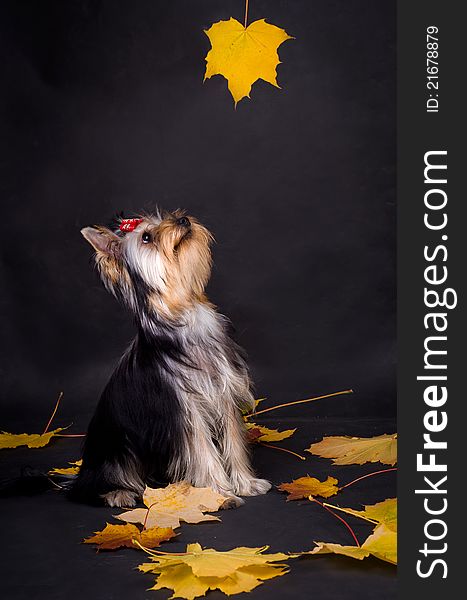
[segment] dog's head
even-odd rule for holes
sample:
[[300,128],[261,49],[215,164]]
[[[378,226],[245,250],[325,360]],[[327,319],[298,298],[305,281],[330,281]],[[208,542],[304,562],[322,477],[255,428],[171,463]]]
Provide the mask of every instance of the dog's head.
[[92,245],[96,252],[95,259],[104,283],[111,292],[138,313],[142,312],[154,311],[163,318],[175,320],[195,302],[204,300],[204,290],[210,276],[211,268],[211,253],[210,248],[213,238],[209,231],[195,219],[178,210],[172,213],[145,215],[136,219],[119,219],[115,230],[102,226],[85,227],[81,232],[85,239]]

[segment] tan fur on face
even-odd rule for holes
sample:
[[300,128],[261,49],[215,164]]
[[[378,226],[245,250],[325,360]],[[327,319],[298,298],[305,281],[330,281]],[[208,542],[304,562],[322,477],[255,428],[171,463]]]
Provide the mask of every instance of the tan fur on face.
[[168,317],[175,317],[185,310],[193,306],[194,302],[205,302],[204,290],[210,276],[212,263],[210,248],[212,237],[208,230],[190,217],[191,226],[190,231],[178,225],[174,219],[163,220],[154,232],[157,249],[161,256],[164,269],[164,288],[151,296],[150,302],[155,310],[164,313]]

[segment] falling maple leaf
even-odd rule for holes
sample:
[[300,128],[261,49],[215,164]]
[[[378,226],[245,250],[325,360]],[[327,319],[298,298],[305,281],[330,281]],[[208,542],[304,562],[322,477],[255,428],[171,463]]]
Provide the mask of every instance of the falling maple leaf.
[[315,542],[316,546],[309,554],[325,554],[329,553],[340,554],[360,560],[367,557],[371,554],[375,557],[393,564],[397,564],[397,533],[383,524],[379,524],[361,546],[345,546],[338,544],[322,542]]
[[276,429],[272,429],[262,426],[257,425],[256,423],[250,422],[245,423],[247,429],[249,433],[249,441],[270,442],[281,441],[292,436],[295,433],[296,429],[280,431]]
[[308,498],[311,496],[319,496],[325,498],[330,497],[338,493],[339,489],[337,486],[338,480],[332,477],[328,476],[326,480],[322,482],[315,478],[308,475],[306,477],[302,477],[292,481],[291,483],[283,483],[277,487],[280,490],[288,493],[287,501]]
[[380,462],[384,464],[393,465],[397,462],[397,434],[384,434],[379,436],[368,438],[364,438],[344,436],[332,436],[323,438],[321,442],[313,444],[306,450],[311,453],[326,458],[332,458],[334,464],[338,465],[361,464],[368,462]]
[[164,541],[171,539],[176,535],[172,528],[165,528],[155,527],[141,530],[133,524],[117,525],[107,523],[105,528],[101,531],[97,531],[94,536],[84,539],[83,543],[97,545],[99,550],[113,550],[122,547],[137,548],[133,541],[135,540],[145,547],[151,549],[157,547]]
[[277,51],[278,47],[288,39],[294,39],[282,29],[268,23],[263,19],[255,21],[246,27],[235,19],[231,18],[227,21],[220,21],[214,24],[205,32],[211,43],[211,48],[206,57],[206,70],[204,80],[208,79],[215,75],[223,75],[227,80],[229,89],[236,105],[242,98],[249,96],[252,85],[260,78],[278,88],[276,68],[280,62]]
[[26,446],[30,448],[38,448],[46,446],[50,442],[53,437],[66,428],[56,428],[58,429],[41,434],[14,434],[6,432],[0,432],[0,449],[15,448],[22,446]]
[[203,513],[218,511],[227,498],[209,488],[196,488],[184,481],[168,485],[164,488],[155,489],[146,487],[143,496],[143,501],[147,508],[138,508],[119,514],[116,518],[132,523],[143,523],[148,529],[155,526],[176,528],[180,526],[180,521],[191,523],[197,523],[205,521],[220,521],[219,517]]
[[287,565],[281,562],[296,556],[281,553],[265,554],[268,547],[258,548],[239,547],[225,552],[220,552],[213,549],[204,549],[197,543],[187,545],[186,554],[159,554],[149,552],[152,562],[139,565],[139,570],[145,573],[154,573],[158,576],[155,585],[150,589],[155,591],[166,587],[174,591],[172,598],[177,597],[192,600],[197,597],[204,596],[207,591],[218,589],[228,595],[251,591],[265,580],[283,575],[288,572]]
[[75,462],[68,462],[72,467],[56,468],[51,469],[48,473],[50,475],[77,475],[82,465],[82,459]]
[[356,516],[379,525],[379,524],[383,524],[390,530],[396,532],[397,530],[397,498],[391,498],[372,505],[365,505],[363,511],[353,510],[355,509],[331,506],[331,508],[336,509],[342,512]]

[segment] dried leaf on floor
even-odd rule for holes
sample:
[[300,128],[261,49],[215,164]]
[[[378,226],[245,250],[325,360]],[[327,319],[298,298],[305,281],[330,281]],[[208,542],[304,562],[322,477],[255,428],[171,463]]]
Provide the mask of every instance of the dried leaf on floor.
[[77,475],[82,464],[82,459],[74,462],[69,462],[70,467],[59,468],[55,468],[51,469],[48,473],[50,475]]
[[169,527],[176,528],[180,526],[180,521],[191,523],[197,523],[207,521],[221,521],[218,517],[204,513],[218,511],[227,498],[218,493],[210,488],[198,488],[191,486],[187,481],[171,484],[164,488],[155,489],[146,487],[143,497],[143,501],[147,508],[138,508],[116,515],[118,519],[132,523],[144,523],[146,528],[159,527]]
[[157,547],[164,541],[171,539],[176,535],[172,528],[161,528],[157,527],[141,530],[133,524],[117,525],[107,523],[105,528],[101,531],[97,531],[94,536],[85,539],[82,543],[95,544],[99,550],[113,550],[122,547],[137,548],[133,541],[136,540],[143,546],[151,549]]
[[283,483],[277,487],[280,490],[288,493],[287,501],[317,496],[328,498],[338,493],[339,489],[337,485],[339,481],[333,477],[328,476],[326,480],[322,482],[318,479],[308,475],[297,479],[289,483]]
[[285,561],[293,557],[282,553],[265,554],[268,547],[258,548],[239,547],[225,552],[220,552],[213,549],[203,549],[198,543],[188,544],[185,554],[165,554],[149,553],[152,562],[140,564],[138,569],[145,573],[153,573],[157,575],[156,582],[150,590],[156,590],[168,588],[174,591],[173,598],[183,598],[189,600],[205,595],[208,590],[218,589],[228,595],[236,594],[250,591],[268,579],[283,575],[288,571]]
[[22,446],[26,446],[30,448],[38,448],[46,446],[54,436],[66,428],[57,428],[57,429],[41,434],[29,434],[25,433],[21,434],[14,434],[2,431],[0,434],[0,449],[15,448]]
[[397,434],[384,434],[382,435],[369,438],[342,436],[336,436],[324,437],[322,441],[312,445],[306,450],[312,454],[327,458],[332,458],[334,464],[339,465],[362,464],[369,462],[379,462],[393,466],[397,461]]

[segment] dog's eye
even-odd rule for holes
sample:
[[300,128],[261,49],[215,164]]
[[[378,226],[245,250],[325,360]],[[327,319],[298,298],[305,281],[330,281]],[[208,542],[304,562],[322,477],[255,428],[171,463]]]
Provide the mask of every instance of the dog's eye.
[[144,232],[142,235],[141,239],[144,244],[147,244],[151,242],[152,240],[152,235],[148,232]]

